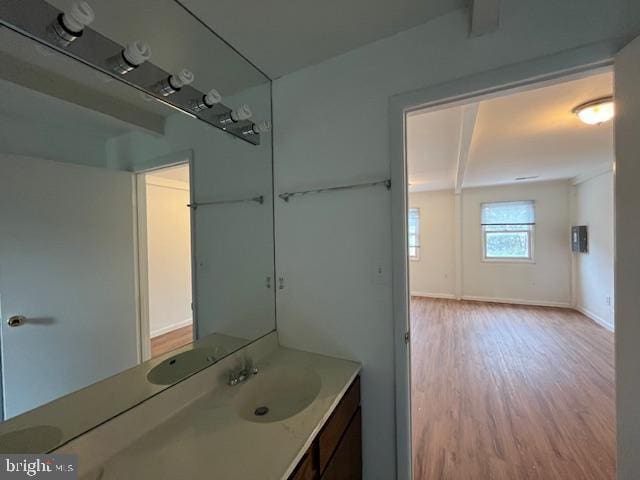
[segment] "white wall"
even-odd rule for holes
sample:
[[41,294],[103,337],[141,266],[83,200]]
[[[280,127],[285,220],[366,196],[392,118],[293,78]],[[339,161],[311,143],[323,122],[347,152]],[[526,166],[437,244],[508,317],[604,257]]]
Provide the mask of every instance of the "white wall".
[[[194,216],[194,247],[196,256],[195,313],[198,338],[215,332],[249,340],[253,340],[275,329],[274,280],[273,261],[272,156],[270,135],[263,135],[261,146],[255,146],[231,136],[204,123],[177,113],[167,118],[164,137],[135,132],[107,141],[108,163],[113,167],[140,170],[157,167],[158,161],[173,156],[175,161],[183,160],[185,153],[193,155],[193,193],[196,202],[247,198],[264,195],[265,201],[261,205],[254,202],[197,207]],[[256,120],[270,117],[269,83],[246,91],[236,98],[226,97],[227,104],[247,103],[251,106]],[[267,277],[271,278],[271,287],[267,287]]]
[[456,218],[455,205],[455,194],[453,190],[410,193],[409,198],[409,207],[420,209],[420,254],[418,260],[411,260],[409,265],[410,281],[410,288],[412,295],[418,295],[442,297],[455,297],[456,268],[455,227]]
[[[471,299],[486,299],[546,305],[571,306],[570,216],[569,212],[570,184],[566,181],[521,184],[463,190],[462,234],[463,254],[463,297]],[[480,213],[481,203],[493,201],[513,201],[518,200],[535,200],[534,263],[520,263],[483,262]]]
[[[339,184],[364,179],[388,178],[390,169],[388,112],[390,96],[601,41],[612,40],[611,48],[603,48],[603,56],[614,51],[616,38],[640,32],[640,11],[627,0],[540,1],[502,0],[499,32],[475,38],[468,38],[468,17],[465,12],[456,12],[407,31],[275,80],[273,88],[274,118],[274,158],[276,193],[292,188]],[[391,204],[389,194],[380,188],[314,196],[286,204],[276,200],[277,266],[290,285],[278,296],[278,331],[284,345],[360,360],[363,364],[363,386],[364,478],[388,480],[395,477],[394,364],[394,326],[392,318],[392,291],[388,273],[391,266]],[[386,278],[377,279],[374,273],[379,265],[387,270]]]
[[[411,294],[530,304],[571,306],[571,256],[569,240],[570,222],[570,184],[566,181],[553,181],[464,189],[461,193],[461,215],[456,215],[454,190],[413,193],[409,194],[409,205],[421,208],[421,260],[409,262]],[[536,226],[534,232],[534,262],[483,262],[480,216],[481,203],[515,200],[535,200]],[[456,252],[455,221],[460,221],[462,236],[462,252]],[[456,293],[456,255],[461,255],[461,291]]]
[[572,225],[586,225],[588,229],[588,253],[574,253],[574,303],[576,308],[599,323],[613,331],[614,321],[614,214],[613,172],[608,172],[573,186],[573,199]]
[[150,336],[153,337],[192,323],[191,301],[192,299],[190,210],[187,206],[189,199],[188,184],[180,186],[177,182],[163,182],[147,175],[146,188],[147,246],[148,268]]

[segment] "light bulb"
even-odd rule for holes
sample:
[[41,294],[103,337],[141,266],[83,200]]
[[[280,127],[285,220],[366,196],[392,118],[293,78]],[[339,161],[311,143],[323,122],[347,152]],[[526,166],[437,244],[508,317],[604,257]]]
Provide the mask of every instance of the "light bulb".
[[252,112],[249,106],[244,104],[231,111],[219,117],[219,123],[225,127],[233,123],[236,123],[242,121],[247,120],[252,117]]
[[249,119],[252,115],[252,112],[249,106],[244,104],[231,111],[230,115],[232,119],[236,122]]
[[139,66],[148,60],[151,55],[151,49],[145,42],[139,41],[135,41],[130,43],[118,54],[107,60],[107,62],[113,70],[122,75],[126,74]]
[[194,76],[192,72],[186,68],[175,74],[173,74],[154,85],[151,89],[155,91],[161,95],[166,97],[175,93],[180,90],[184,86],[190,84],[194,81]]
[[194,75],[190,70],[186,69],[182,69],[178,74],[171,75],[169,78],[169,82],[174,89],[178,90],[182,88],[183,86],[191,84],[194,80]]
[[211,89],[204,97],[203,100],[206,105],[210,107],[222,101],[222,97],[220,93],[215,89]]
[[257,124],[253,122],[249,128],[242,130],[243,135],[257,135],[267,133],[271,128],[271,122],[267,120],[262,121]]
[[193,111],[199,112],[206,109],[211,108],[222,101],[222,97],[219,92],[215,89],[211,89],[208,93],[204,95],[199,99],[195,99],[191,101],[191,107]]
[[85,27],[92,23],[95,19],[95,13],[89,4],[85,1],[74,2],[71,7],[62,17],[62,22],[65,27],[72,32],[77,33],[81,32]]
[[270,132],[271,126],[271,122],[267,120],[265,120],[261,122],[253,125],[253,129],[257,134]]
[[66,12],[61,14],[51,23],[47,29],[50,39],[61,46],[66,47],[78,38],[82,36],[84,28],[90,24],[95,20],[95,13],[89,4],[84,0],[79,2],[74,2]]

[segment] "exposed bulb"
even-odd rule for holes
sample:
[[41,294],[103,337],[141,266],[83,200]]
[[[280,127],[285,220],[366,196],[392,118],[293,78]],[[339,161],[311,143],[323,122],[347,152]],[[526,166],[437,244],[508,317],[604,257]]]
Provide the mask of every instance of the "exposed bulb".
[[210,107],[214,106],[214,105],[219,103],[222,101],[222,97],[220,93],[215,89],[212,89],[204,96],[203,100],[206,105]]
[[208,93],[202,96],[201,98],[192,100],[191,103],[191,107],[193,111],[198,112],[202,111],[206,109],[211,108],[222,101],[222,97],[219,92],[215,89],[211,89]]
[[259,134],[266,133],[270,131],[271,127],[271,122],[267,120],[265,120],[257,124],[253,124],[252,130],[257,134]]
[[168,80],[172,87],[177,90],[181,89],[183,86],[191,84],[194,80],[194,75],[190,70],[186,69],[182,69],[178,74],[171,75]]
[[230,112],[231,119],[235,122],[246,120],[252,117],[252,112],[249,106],[245,104],[243,104]]
[[80,33],[87,26],[95,20],[95,13],[89,4],[85,1],[74,2],[71,7],[62,17],[62,22],[67,29],[75,33]]
[[60,46],[66,47],[78,38],[82,36],[84,28],[95,20],[95,14],[88,2],[82,1],[80,2],[74,2],[71,6],[65,13],[61,13],[48,27],[49,38]]
[[184,69],[176,74],[173,74],[162,80],[152,87],[153,90],[158,92],[162,96],[166,97],[175,93],[178,91],[184,86],[192,83],[194,79],[193,73],[187,69]]
[[110,65],[113,70],[122,75],[126,74],[139,66],[148,60],[151,55],[151,48],[144,42],[139,40],[130,43],[117,55],[108,59],[107,63]]
[[271,122],[267,120],[257,123],[252,123],[249,128],[243,129],[242,134],[245,135],[257,135],[267,133],[271,128]]
[[131,64],[137,67],[150,59],[151,55],[151,48],[143,41],[138,40],[128,44],[125,48],[122,53],[125,59]]

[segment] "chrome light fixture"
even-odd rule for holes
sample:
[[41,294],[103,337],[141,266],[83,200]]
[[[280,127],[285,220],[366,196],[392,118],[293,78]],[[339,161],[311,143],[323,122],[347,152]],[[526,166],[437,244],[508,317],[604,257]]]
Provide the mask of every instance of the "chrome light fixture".
[[219,117],[219,123],[224,126],[227,126],[231,124],[236,123],[240,121],[248,120],[252,116],[252,112],[249,106],[244,104],[231,111]]
[[89,4],[84,0],[79,2],[74,2],[66,12],[59,14],[57,18],[51,23],[48,29],[49,35],[52,41],[63,47],[67,47],[69,44],[82,36],[84,28],[90,24],[95,20],[95,13]]
[[139,41],[135,41],[128,44],[119,54],[112,57],[107,61],[113,70],[117,73],[124,75],[141,65],[150,59],[151,55],[151,49],[145,42]]
[[215,89],[211,89],[208,93],[204,95],[199,99],[195,99],[191,101],[191,107],[193,111],[199,112],[212,107],[222,101],[222,97],[219,92]]
[[242,134],[245,135],[257,135],[267,133],[271,128],[271,122],[267,120],[257,123],[252,123],[249,128],[243,129]]
[[165,97],[173,94],[180,90],[183,86],[191,84],[194,79],[193,73],[187,69],[182,69],[179,73],[171,75],[159,82],[150,89]]
[[572,112],[577,115],[582,122],[589,125],[598,125],[606,122],[610,120],[614,117],[615,110],[613,96],[606,96],[589,101],[575,107]]

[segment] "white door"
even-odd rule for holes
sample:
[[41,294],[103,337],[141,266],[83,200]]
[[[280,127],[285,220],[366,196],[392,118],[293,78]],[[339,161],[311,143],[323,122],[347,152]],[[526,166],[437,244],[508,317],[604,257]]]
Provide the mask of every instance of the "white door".
[[637,38],[617,54],[615,62],[615,97],[616,105],[615,128],[615,143],[616,165],[615,173],[616,259],[615,331],[616,351],[617,441],[618,480],[636,479],[640,470],[640,457],[637,452],[640,445],[640,38]]
[[[2,371],[4,418],[9,418],[135,365],[138,359],[136,308],[133,197],[133,174],[37,159],[0,154],[0,298]],[[26,322],[19,326],[9,327],[8,319],[17,315],[26,316]]]

